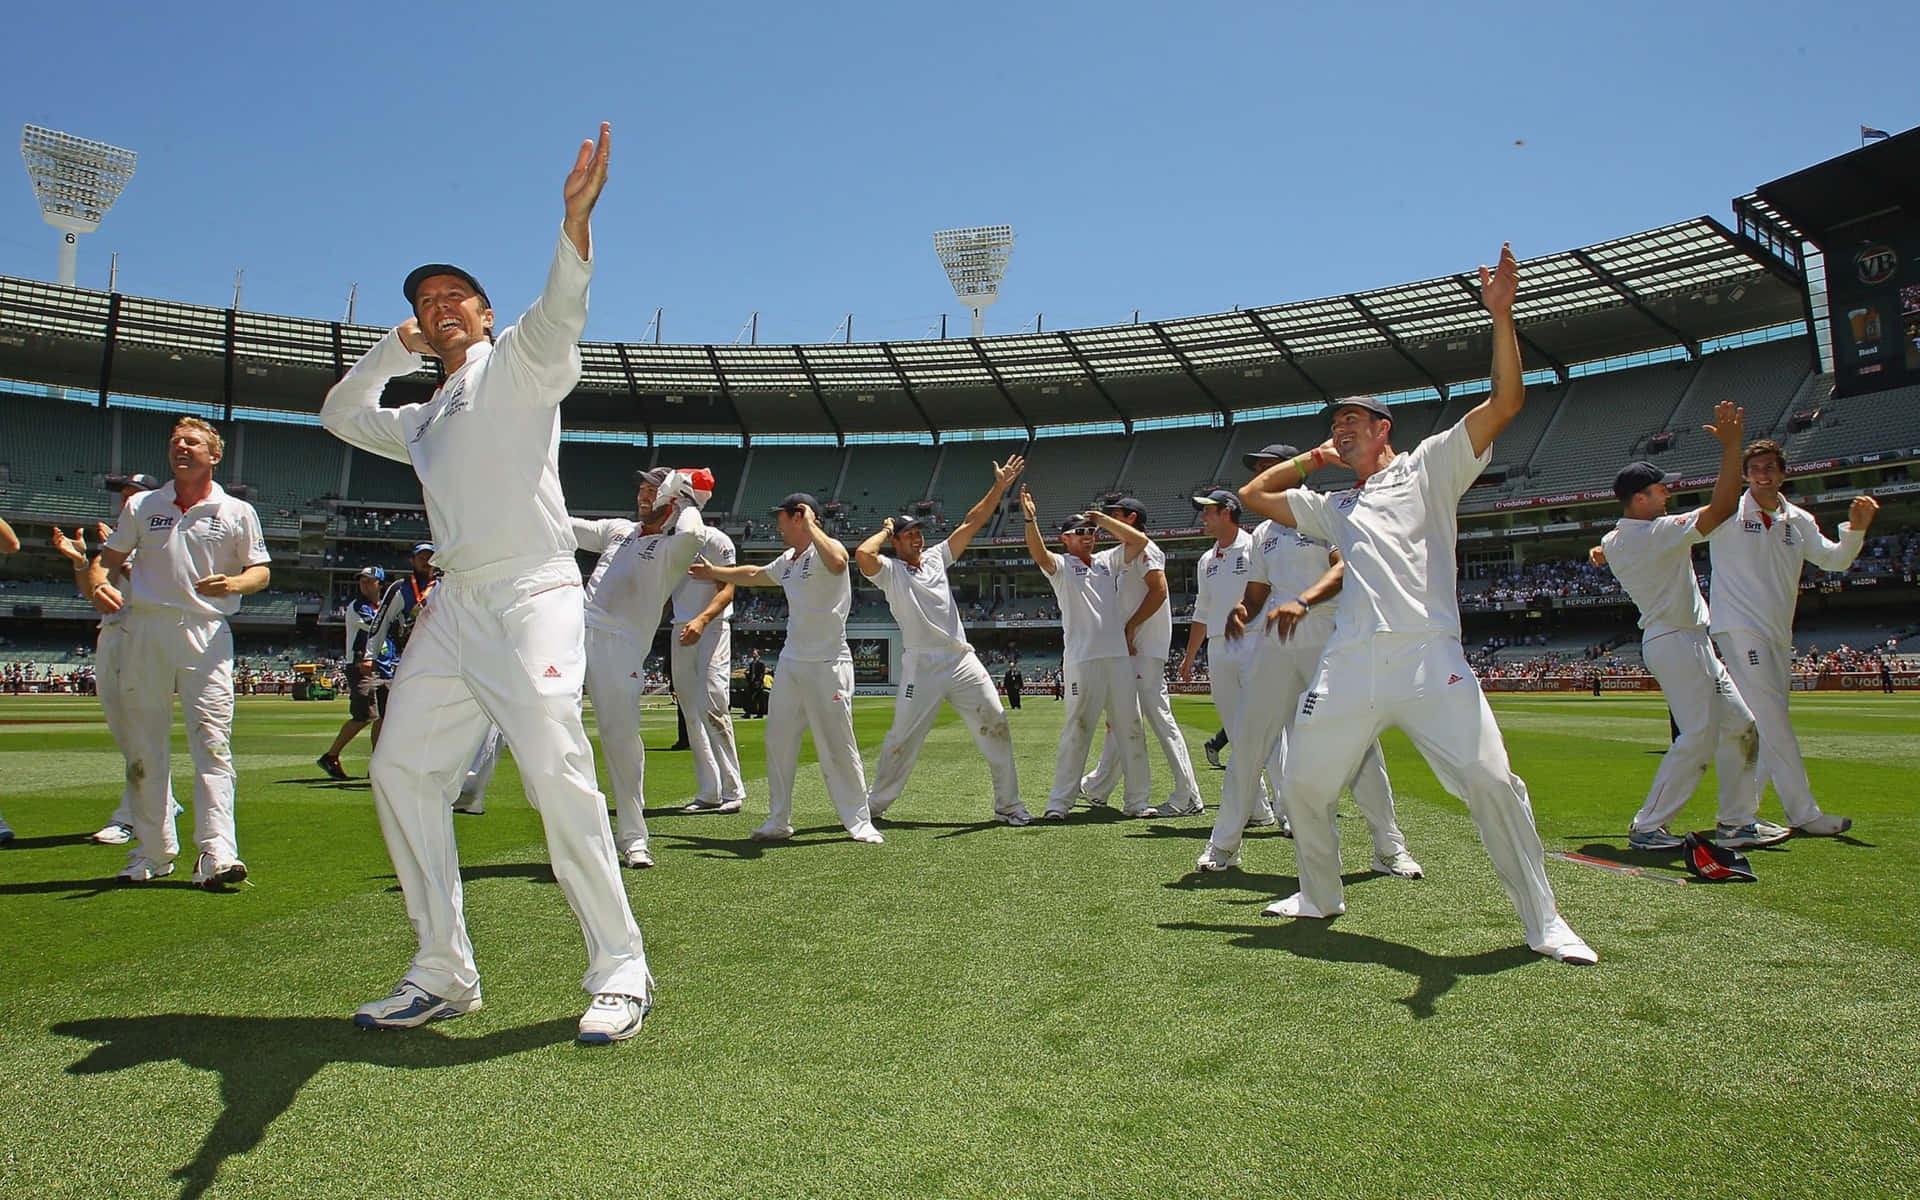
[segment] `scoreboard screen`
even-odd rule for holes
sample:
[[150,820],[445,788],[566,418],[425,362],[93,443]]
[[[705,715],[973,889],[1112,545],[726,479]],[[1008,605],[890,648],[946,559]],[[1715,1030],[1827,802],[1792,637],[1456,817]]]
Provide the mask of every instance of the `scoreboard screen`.
[[1866,236],[1828,246],[1826,253],[1829,309],[1835,359],[1836,391],[1840,396],[1882,391],[1920,382],[1920,225],[1908,218],[1882,225]]

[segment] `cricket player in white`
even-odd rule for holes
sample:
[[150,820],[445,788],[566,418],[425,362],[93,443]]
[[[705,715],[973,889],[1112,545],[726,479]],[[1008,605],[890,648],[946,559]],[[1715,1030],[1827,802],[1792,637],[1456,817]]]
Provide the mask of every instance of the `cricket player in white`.
[[1096,529],[1105,528],[1122,543],[1123,557],[1130,561],[1142,558],[1148,540],[1144,532],[1102,513],[1086,512],[1061,521],[1061,541],[1066,554],[1057,556],[1046,546],[1037,522],[1037,510],[1025,484],[1020,495],[1028,550],[1052,587],[1060,608],[1064,641],[1062,685],[1066,714],[1044,820],[1064,821],[1078,797],[1093,733],[1104,712],[1110,739],[1118,741],[1124,770],[1123,817],[1150,816],[1151,782],[1125,627],[1112,559],[1095,555]]
[[[1346,574],[1339,555],[1325,542],[1266,519],[1252,532],[1253,554],[1240,609],[1254,615],[1243,621],[1238,611],[1229,615],[1226,636],[1256,643],[1255,656],[1232,737],[1234,752],[1227,765],[1219,813],[1207,848],[1195,863],[1202,870],[1220,871],[1236,864],[1263,764],[1274,778],[1282,778],[1289,744],[1291,721],[1301,696],[1316,675],[1325,645],[1334,631],[1334,603]],[[1392,792],[1378,739],[1369,744],[1347,784],[1369,827],[1374,850],[1371,866],[1375,872],[1413,879],[1423,877],[1422,867],[1407,853],[1405,838],[1397,824]],[[1275,444],[1243,460],[1257,472],[1298,455],[1295,447]]]
[[[639,1033],[652,989],[644,947],[620,878],[608,817],[582,721],[584,607],[573,534],[557,472],[559,405],[577,382],[591,268],[590,215],[604,186],[610,157],[610,126],[601,124],[598,143],[583,143],[562,188],[566,215],[543,293],[516,325],[493,338],[491,304],[471,274],[445,263],[415,269],[404,290],[415,315],[376,344],[328,394],[320,415],[327,429],[353,446],[415,466],[436,540],[433,563],[445,572],[418,617],[393,683],[386,733],[369,767],[376,808],[419,942],[418,954],[391,996],[360,1007],[354,1021],[365,1028],[413,1027],[480,1007],[480,981],[466,927],[451,804],[491,722],[499,725],[543,822],[555,877],[581,924],[589,955],[583,986],[595,997],[580,1023],[580,1041],[603,1044]],[[419,370],[430,353],[450,372],[430,400],[390,409],[378,403],[387,380]]]
[[[118,611],[101,614],[94,657],[95,688],[110,735],[130,766],[131,760],[126,751],[126,722],[120,679],[125,650],[125,569],[109,579],[102,568],[96,568],[88,557],[84,528],[76,528],[70,539],[56,525],[52,537],[52,546],[69,560],[75,571],[76,585],[83,596],[91,596],[102,583],[109,588],[114,601],[124,605]],[[91,841],[104,845],[124,845],[133,839],[132,814],[135,792],[130,776],[124,784],[120,800],[107,823],[89,837]],[[136,474],[123,477],[109,477],[109,487],[118,482],[115,519],[133,498],[160,485],[152,475]],[[177,815],[181,811],[172,794],[170,775],[167,781],[167,812]],[[109,523],[96,524],[97,536],[102,546],[113,531]]]
[[[1155,807],[1151,815],[1161,817],[1200,815],[1205,810],[1185,740],[1172,711],[1166,680],[1166,662],[1172,640],[1172,618],[1165,575],[1165,553],[1150,538],[1141,554],[1128,560],[1124,543],[1100,552],[1117,580],[1117,610],[1127,614],[1125,630],[1142,721],[1159,742],[1173,781],[1167,802]],[[1108,736],[1096,769],[1081,780],[1081,793],[1096,804],[1104,804],[1121,779],[1122,763],[1118,739]],[[1107,516],[1144,530],[1147,514],[1144,504],[1134,497],[1122,497],[1102,506]]]
[[[182,417],[168,441],[172,481],[129,502],[100,556],[98,566],[110,576],[138,552],[138,565],[127,575],[125,642],[119,678],[129,779],[136,792],[131,814],[136,844],[118,878],[138,883],[170,874],[178,848],[169,793],[172,705],[177,691],[195,771],[195,840],[200,852],[192,882],[209,888],[243,881],[248,872],[237,851],[234,812],[236,774],[230,744],[233,715],[233,642],[227,619],[239,609],[242,597],[263,590],[270,581],[269,559],[258,515],[250,504],[232,497],[213,480],[213,468],[223,459],[224,439],[205,421]],[[96,608],[106,613],[116,608],[104,582],[91,595]]]
[[[694,579],[689,575],[671,593],[672,633],[670,644],[673,692],[684,718],[696,779],[696,796],[682,808],[685,812],[734,813],[743,807],[745,791],[731,715],[731,622],[735,585]],[[732,539],[717,527],[707,525],[699,557],[718,566],[735,566],[738,557]],[[705,505],[698,487],[695,501]]]
[[[1204,641],[1207,648],[1211,697],[1223,728],[1231,734],[1237,726],[1252,675],[1259,640],[1229,635],[1229,626],[1236,620],[1243,629],[1250,616],[1241,604],[1253,567],[1253,539],[1238,523],[1242,502],[1230,491],[1219,489],[1191,498],[1205,533],[1215,539],[1215,545],[1203,552],[1197,568],[1196,600],[1187,644],[1178,675],[1183,682],[1193,681],[1197,652]],[[1258,796],[1244,822],[1265,827],[1283,818],[1275,813],[1267,770],[1256,770]],[[1261,756],[1249,756],[1243,747],[1235,747],[1234,758],[1251,758],[1248,767],[1278,766]]]
[[[0,554],[9,554],[19,551],[20,542],[16,533],[4,519],[0,519]],[[0,845],[4,845],[14,840],[15,834],[13,830],[0,815]]]
[[[943,702],[953,704],[989,765],[993,786],[992,818],[1009,825],[1024,826],[1032,820],[1020,798],[1010,730],[995,684],[967,641],[948,578],[948,570],[1000,506],[1008,487],[1024,468],[1024,458],[1015,454],[1004,464],[994,463],[994,483],[946,540],[928,550],[918,518],[889,519],[854,551],[861,573],[883,591],[903,637],[903,663],[893,722],[880,751],[868,800],[871,815],[878,819],[901,794]],[[897,556],[883,559],[878,551],[891,540]]]
[[1657,680],[1680,733],[1667,750],[1644,802],[1628,828],[1628,845],[1641,851],[1677,851],[1685,840],[1666,828],[1703,780],[1710,759],[1716,767],[1718,792],[1717,841],[1732,848],[1769,845],[1788,837],[1788,829],[1755,820],[1758,804],[1754,781],[1758,745],[1754,719],[1707,638],[1708,610],[1693,567],[1692,550],[1733,514],[1738,504],[1743,411],[1731,401],[1716,406],[1715,423],[1704,428],[1724,444],[1720,473],[1708,505],[1684,514],[1666,514],[1670,486],[1677,478],[1644,461],[1631,463],[1617,474],[1615,490],[1624,514],[1589,558],[1610,568],[1640,612],[1643,660]]
[[697,558],[690,573],[706,582],[782,587],[789,605],[787,634],[778,661],[766,720],[765,749],[770,798],[769,820],[749,835],[754,841],[782,841],[793,836],[792,802],[802,736],[810,730],[826,788],[844,827],[855,841],[878,844],[884,840],[870,819],[863,768],[852,725],[853,663],[844,632],[852,596],[848,552],[818,524],[819,503],[807,493],[793,493],[773,509],[786,550],[767,566],[718,566]]
[[1709,539],[1712,580],[1710,631],[1729,672],[1754,717],[1760,740],[1760,765],[1755,786],[1757,797],[1771,779],[1794,833],[1833,837],[1851,827],[1851,819],[1824,813],[1815,800],[1788,711],[1792,626],[1803,562],[1830,571],[1844,571],[1857,558],[1879,505],[1870,495],[1855,497],[1837,542],[1825,538],[1813,516],[1781,495],[1788,471],[1783,448],[1773,441],[1759,441],[1745,449],[1743,467],[1749,486],[1734,517],[1720,526]]
[[[1254,511],[1333,545],[1346,564],[1334,629],[1312,687],[1302,696],[1291,731],[1280,805],[1293,817],[1300,891],[1267,907],[1271,916],[1331,917],[1345,911],[1338,833],[1332,815],[1339,791],[1384,727],[1405,730],[1447,789],[1467,802],[1498,877],[1521,918],[1530,948],[1561,961],[1585,965],[1598,958],[1558,914],[1524,783],[1512,773],[1497,724],[1459,643],[1456,556],[1458,500],[1486,466],[1495,437],[1522,411],[1525,393],[1512,308],[1519,266],[1505,246],[1495,272],[1481,268],[1481,296],[1492,317],[1491,395],[1454,426],[1400,455],[1390,446],[1391,410],[1368,397],[1336,401],[1331,414],[1332,437],[1315,451],[1270,468],[1241,490],[1241,499]],[[1330,496],[1297,487],[1309,470],[1338,459],[1359,474],[1359,486]]]
[[646,685],[646,665],[668,596],[683,581],[704,540],[705,530],[687,474],[658,467],[641,472],[637,497],[638,523],[626,519],[572,520],[573,533],[581,549],[600,556],[585,586],[586,690],[592,700],[615,803],[615,847],[625,867],[652,867],[644,809],[645,750],[640,736],[641,704]]

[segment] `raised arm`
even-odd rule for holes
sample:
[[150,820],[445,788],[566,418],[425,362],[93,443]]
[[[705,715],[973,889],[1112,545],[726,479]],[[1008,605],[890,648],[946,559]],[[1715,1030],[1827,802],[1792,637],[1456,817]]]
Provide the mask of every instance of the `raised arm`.
[[814,548],[829,571],[834,574],[844,573],[849,565],[850,557],[844,545],[830,535],[819,522],[817,514],[809,506],[802,504],[799,511],[807,524],[807,529]]
[[1823,570],[1843,571],[1852,565],[1863,547],[1864,537],[1879,508],[1877,501],[1869,495],[1862,495],[1854,498],[1850,506],[1848,520],[1839,528],[1839,541],[1828,539],[1820,532],[1817,521],[1807,518],[1807,536],[1804,540],[1806,559]]
[[1022,484],[1020,496],[1026,545],[1032,558],[1044,573],[1050,576],[1054,574],[1058,568],[1053,554],[1047,547],[1038,525],[1036,507],[1028,489]]
[[119,590],[111,584],[105,567],[89,559],[84,536],[84,527],[77,528],[70,539],[56,525],[51,538],[52,547],[69,560],[78,592],[102,613],[117,612],[124,602]]
[[744,565],[724,566],[711,563],[701,556],[696,556],[688,569],[688,574],[694,578],[722,584],[767,587],[778,586],[778,582],[761,566]]
[[995,462],[993,466],[994,482],[984,496],[969,510],[961,524],[948,538],[949,550],[956,560],[969,545],[972,539],[1000,507],[1006,491],[1024,470],[1025,462],[1023,456],[1015,454],[1004,463]]
[[1723,449],[1718,478],[1708,504],[1698,511],[1695,530],[1702,536],[1707,535],[1736,513],[1742,484],[1743,409],[1729,401],[1721,401],[1716,406],[1714,424],[1704,426],[1706,431],[1722,442]]
[[21,544],[16,533],[4,519],[0,519],[0,554],[10,554],[19,550]]
[[404,607],[403,588],[408,587],[409,575],[390,585],[384,595],[372,625],[367,645],[370,653],[376,652],[377,648],[387,645]]
[[409,462],[402,409],[382,409],[378,401],[389,379],[418,371],[424,364],[424,355],[431,352],[414,318],[410,318],[376,343],[328,392],[319,413],[322,425],[334,436],[358,448],[395,461]]
[[1309,473],[1339,460],[1330,438],[1319,447],[1269,467],[1240,489],[1238,494],[1245,510],[1271,519],[1290,528],[1297,527],[1297,521],[1287,497],[1288,492],[1304,485]]
[[1124,546],[1124,560],[1130,562],[1137,560],[1148,544],[1149,540],[1145,532],[1102,511],[1090,509],[1081,515],[1092,521]]
[[1484,265],[1480,267],[1481,298],[1492,319],[1492,343],[1491,390],[1488,398],[1463,417],[1475,456],[1483,455],[1502,431],[1519,415],[1525,400],[1517,333],[1512,314],[1512,307],[1517,290],[1518,267],[1509,245],[1503,244],[1497,266],[1491,273]]
[[882,568],[879,551],[891,538],[894,525],[893,518],[889,517],[883,523],[882,527],[858,545],[854,552],[855,560],[862,574],[870,579],[879,574]]

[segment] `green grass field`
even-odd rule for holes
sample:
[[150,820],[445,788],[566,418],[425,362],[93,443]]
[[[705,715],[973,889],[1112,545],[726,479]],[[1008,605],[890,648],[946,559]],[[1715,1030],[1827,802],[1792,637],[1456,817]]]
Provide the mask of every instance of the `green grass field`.
[[[992,826],[986,767],[951,714],[935,731],[879,848],[844,839],[813,769],[803,769],[792,844],[748,842],[766,809],[759,722],[740,723],[751,799],[738,816],[680,816],[692,771],[684,752],[649,756],[655,870],[624,874],[660,987],[642,1037],[608,1049],[574,1044],[584,953],[509,760],[481,817],[457,817],[486,1009],[405,1034],[357,1032],[348,1014],[397,980],[414,946],[362,779],[334,784],[313,767],[345,705],[245,701],[237,727],[240,847],[254,878],[230,894],[201,893],[175,877],[141,889],[112,884],[125,852],[86,842],[113,806],[122,767],[89,700],[0,701],[0,810],[20,835],[0,856],[0,1196],[1167,1196],[1896,1196],[1920,1186],[1916,894],[1920,894],[1920,699],[1876,696],[1796,697],[1800,734],[1823,805],[1858,822],[1851,835],[1753,852],[1758,884],[1669,886],[1557,861],[1548,865],[1564,914],[1603,958],[1584,971],[1531,955],[1467,817],[1397,734],[1385,742],[1405,829],[1426,881],[1368,876],[1365,825],[1343,804],[1349,914],[1333,922],[1269,922],[1259,908],[1294,888],[1290,842],[1262,830],[1249,839],[1243,871],[1192,873],[1211,818],[1129,823],[1081,810],[1067,826]],[[1583,850],[1681,878],[1676,860],[1627,853],[1623,833],[1658,764],[1666,720],[1657,697],[1503,699],[1499,715],[1549,850]],[[1041,698],[1014,716],[1028,804],[1039,810],[1058,734],[1060,706]],[[891,702],[862,701],[856,723],[869,754],[885,732]],[[1176,701],[1195,747],[1214,725],[1206,700]],[[1713,821],[1705,790],[1684,815],[1696,827]],[[176,791],[189,795],[184,747],[176,735]],[[1223,776],[1201,767],[1210,807]],[[345,760],[364,775],[364,737]]]

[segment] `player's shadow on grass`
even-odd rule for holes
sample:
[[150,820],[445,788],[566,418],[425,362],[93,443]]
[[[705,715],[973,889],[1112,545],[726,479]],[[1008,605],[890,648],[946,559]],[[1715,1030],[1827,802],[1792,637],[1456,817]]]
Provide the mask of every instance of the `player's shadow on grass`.
[[334,790],[356,791],[365,792],[371,789],[370,780],[364,777],[335,780],[328,776],[318,775],[274,780],[275,784],[292,785],[303,785]]
[[1342,932],[1329,921],[1279,918],[1259,925],[1215,925],[1196,922],[1177,922],[1160,925],[1162,929],[1232,935],[1230,944],[1249,949],[1285,951],[1301,958],[1384,966],[1404,973],[1416,980],[1413,993],[1399,1000],[1417,1020],[1434,1017],[1436,1002],[1462,978],[1494,974],[1538,961],[1541,957],[1523,945],[1465,955],[1439,955],[1365,935]]
[[928,829],[945,831],[935,835],[935,841],[974,834],[1002,827],[1005,823],[993,819],[971,822],[952,822],[901,820],[884,816],[875,819],[875,825],[885,833],[897,830],[907,831]]
[[793,837],[777,841],[756,841],[744,834],[737,837],[703,837],[684,833],[659,831],[653,834],[651,840],[657,843],[664,838],[672,838],[671,848],[697,851],[700,857],[713,859],[758,860],[770,852],[781,852],[788,848],[822,846],[848,841],[845,829],[836,824],[797,829]]
[[90,834],[79,832],[67,834],[30,837],[21,837],[17,836],[0,847],[0,852],[46,849],[68,846],[93,844]]
[[[531,884],[544,885],[557,884],[557,879],[549,862],[519,862],[466,866],[462,867],[460,873],[463,884],[482,879],[523,879]],[[401,892],[402,888],[396,881],[385,890],[391,893]],[[375,878],[392,880],[397,878],[390,873],[381,875]]]
[[199,1014],[164,1014],[132,1017],[107,1017],[65,1022],[51,1026],[53,1034],[99,1043],[95,1049],[66,1069],[73,1075],[95,1075],[173,1061],[218,1075],[224,1107],[193,1159],[170,1174],[181,1183],[180,1200],[193,1200],[212,1186],[225,1159],[255,1149],[271,1123],[291,1106],[300,1090],[324,1067],[338,1062],[402,1069],[434,1068],[484,1062],[573,1039],[577,1022],[570,1017],[463,1039],[448,1037],[430,1029],[390,1032],[359,1030],[344,1017],[254,1017]]

